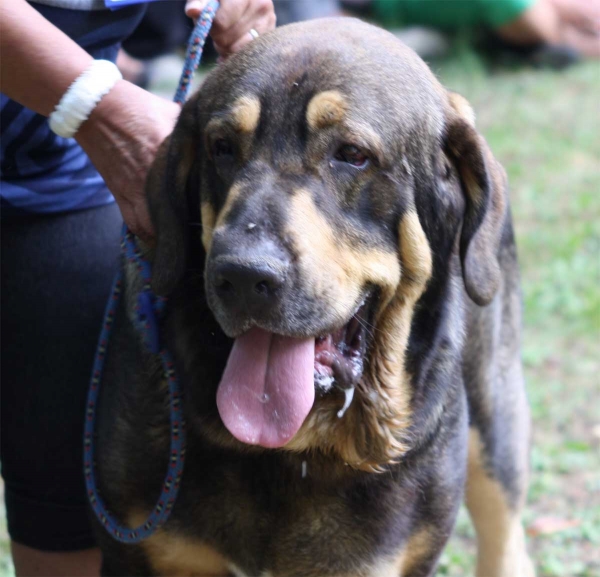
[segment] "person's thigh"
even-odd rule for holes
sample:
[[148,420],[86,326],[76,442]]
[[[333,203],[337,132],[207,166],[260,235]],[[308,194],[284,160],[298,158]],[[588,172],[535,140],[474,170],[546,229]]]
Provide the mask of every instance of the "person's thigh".
[[43,216],[1,222],[1,367],[2,396],[1,411],[1,456],[9,533],[12,540],[32,548],[48,551],[71,551],[94,547],[94,540],[88,517],[82,467],[82,436],[86,393],[104,309],[118,262],[121,219],[117,206],[113,205],[60,215]]

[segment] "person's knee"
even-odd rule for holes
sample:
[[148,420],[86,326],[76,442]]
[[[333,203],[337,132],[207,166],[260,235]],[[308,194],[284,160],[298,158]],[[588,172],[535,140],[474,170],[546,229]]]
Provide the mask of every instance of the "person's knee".
[[16,576],[21,577],[95,577],[100,574],[101,555],[99,549],[95,548],[76,551],[45,551],[32,548],[12,540],[11,549]]

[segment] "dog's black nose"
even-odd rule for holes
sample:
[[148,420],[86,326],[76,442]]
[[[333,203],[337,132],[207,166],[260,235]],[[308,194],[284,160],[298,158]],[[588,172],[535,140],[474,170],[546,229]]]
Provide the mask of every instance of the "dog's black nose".
[[252,309],[262,308],[275,304],[278,298],[278,294],[286,279],[289,263],[283,260],[269,258],[267,259],[245,260],[235,256],[224,256],[217,257],[213,265],[213,278],[214,286],[218,296],[223,300],[229,303],[236,301],[238,305]]

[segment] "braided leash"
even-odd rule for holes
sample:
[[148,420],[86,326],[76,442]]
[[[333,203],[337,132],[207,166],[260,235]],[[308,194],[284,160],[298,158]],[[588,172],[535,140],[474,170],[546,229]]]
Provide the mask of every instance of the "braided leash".
[[[166,298],[155,296],[151,289],[151,266],[142,256],[133,235],[124,224],[121,246],[124,258],[136,265],[144,285],[138,296],[138,302],[135,308],[138,321],[137,326],[149,351],[160,356],[164,374],[168,384],[170,403],[170,454],[168,468],[160,495],[154,508],[143,524],[133,529],[121,525],[108,511],[97,489],[94,450],[94,434],[98,396],[106,352],[116,312],[120,299],[123,281],[123,271],[119,271],[114,281],[110,298],[107,305],[98,344],[87,401],[84,435],[84,473],[89,502],[101,524],[117,540],[124,543],[138,543],[151,535],[167,521],[178,494],[185,458],[185,428],[181,408],[181,388],[175,373],[172,355],[160,343],[158,320],[166,305]],[[183,71],[174,99],[178,104],[183,104],[187,98],[193,74],[199,64],[206,39],[219,5],[218,0],[211,0],[202,13],[189,40]]]
[[218,0],[211,0],[202,12],[189,39],[183,69],[180,80],[174,99],[176,103],[183,104],[186,100],[194,72],[199,65],[206,39],[219,6]]

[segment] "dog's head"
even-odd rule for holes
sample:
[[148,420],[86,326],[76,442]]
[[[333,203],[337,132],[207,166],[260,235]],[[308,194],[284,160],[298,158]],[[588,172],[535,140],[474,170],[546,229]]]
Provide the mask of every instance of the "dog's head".
[[[208,304],[225,333],[236,340],[216,396],[220,414],[229,431],[242,442],[297,450],[316,448],[335,452],[354,467],[371,468],[396,459],[407,449],[405,432],[410,422],[410,385],[404,360],[414,309],[431,279],[458,241],[464,281],[469,297],[482,306],[491,300],[499,284],[498,248],[505,210],[504,174],[474,126],[472,110],[460,96],[445,91],[417,55],[385,31],[348,18],[295,24],[261,37],[212,73],[199,92],[187,105],[149,180],[150,207],[157,234],[154,267],[154,290],[167,295],[185,275],[188,221],[202,220],[202,243],[206,252],[205,283]],[[344,416],[338,417],[345,391],[357,391]],[[197,205],[201,214],[190,214]]]

